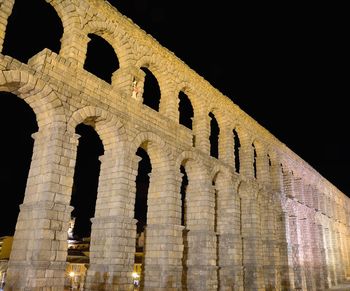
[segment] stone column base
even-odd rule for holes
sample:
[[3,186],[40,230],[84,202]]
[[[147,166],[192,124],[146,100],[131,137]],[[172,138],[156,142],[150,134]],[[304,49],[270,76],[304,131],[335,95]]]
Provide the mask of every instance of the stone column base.
[[135,250],[136,220],[127,217],[119,216],[110,216],[106,217],[99,217],[91,219],[92,223],[92,228],[90,248],[90,265],[87,272],[85,286],[84,290],[132,290],[133,281],[132,274],[134,262]]
[[216,291],[218,289],[217,276],[218,271],[218,267],[214,266],[189,266],[187,269],[187,290],[196,291],[201,291],[205,290],[207,291],[214,290]]
[[224,291],[229,291],[233,290],[238,291],[242,291],[244,290],[243,281],[243,267],[241,266],[224,266],[219,268],[219,277],[220,279],[218,284],[219,286],[219,290]]
[[63,290],[64,286],[65,276],[65,270],[68,263],[64,262],[51,262],[42,261],[44,262],[18,263],[19,262],[13,263],[9,262],[7,273],[5,290],[29,290],[33,291],[40,290],[54,291]]
[[182,236],[183,230],[183,226],[166,224],[149,224],[145,231],[145,244],[144,248],[145,252],[145,260],[143,268],[143,274],[144,280],[140,281],[145,286],[145,290],[181,290],[182,286],[182,272],[183,240]]
[[86,279],[84,290],[94,291],[99,290],[133,290],[133,283],[132,272],[126,270],[125,266],[121,265],[110,265],[106,266],[105,264],[101,265],[95,264],[88,269]]
[[266,291],[265,289],[264,282],[263,271],[261,266],[256,266],[255,264],[251,265],[246,264],[244,267],[244,284],[245,290],[254,291]]
[[279,290],[279,288],[277,280],[277,271],[275,267],[268,266],[264,266],[263,268],[265,287],[266,291],[274,291]]
[[[182,290],[181,277],[182,279],[182,266],[176,267],[178,266],[159,266],[155,265],[151,266],[149,265],[145,267],[144,275],[147,279],[144,283],[144,290],[155,290],[178,291]],[[160,267],[165,269],[161,271]]]

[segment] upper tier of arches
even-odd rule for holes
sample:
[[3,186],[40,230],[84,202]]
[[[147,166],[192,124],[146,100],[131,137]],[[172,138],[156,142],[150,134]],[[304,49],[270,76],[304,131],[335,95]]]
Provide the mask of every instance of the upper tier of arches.
[[[111,6],[93,1],[53,1],[35,0],[33,5],[50,15],[51,22],[47,24],[55,33],[46,38],[42,31],[34,31],[42,42],[38,47],[35,41],[27,42],[25,46],[28,50],[22,59],[15,53],[10,53],[10,47],[18,46],[25,31],[23,27],[16,27],[16,17],[25,11],[26,1],[7,1],[1,4],[2,18],[0,25],[0,52],[4,55],[8,55],[30,65],[40,52],[33,48],[48,49],[55,53],[78,73],[95,74],[96,82],[105,81],[111,90],[126,100],[134,100],[153,109],[146,114],[161,115],[189,132],[192,137],[191,145],[207,156],[211,156],[232,167],[234,172],[256,179],[265,175],[266,160],[270,166],[275,156],[287,168],[293,169],[297,176],[307,175],[312,185],[321,182],[333,189],[329,192],[340,192],[327,182],[314,170],[242,111],[231,101],[188,67],[184,63]],[[57,98],[57,104],[62,103],[53,91],[42,105],[33,105],[37,98],[33,96],[28,101],[36,112],[39,126],[46,116],[52,114],[56,117],[56,110],[61,110],[60,119],[67,121],[62,104],[52,108],[52,98]],[[96,42],[98,47],[109,52],[110,59],[106,58],[106,63],[113,63],[106,72],[95,72],[90,70],[87,62],[101,57],[90,47]],[[26,73],[13,72],[10,74],[19,74],[23,80]],[[149,80],[151,80],[151,93],[147,93]],[[117,100],[111,100],[112,105],[117,106]],[[8,82],[4,85],[7,92],[9,86]],[[42,108],[47,108],[44,115]],[[3,78],[7,80],[6,73]],[[98,9],[98,14],[94,13]]]

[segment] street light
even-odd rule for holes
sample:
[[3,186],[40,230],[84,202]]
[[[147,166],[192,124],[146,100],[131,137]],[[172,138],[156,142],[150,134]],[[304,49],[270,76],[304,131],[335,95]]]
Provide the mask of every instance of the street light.
[[132,275],[133,278],[135,279],[139,278],[139,274],[137,272],[133,272]]
[[76,272],[72,271],[68,273],[70,274],[69,275],[71,279],[71,289],[73,289],[74,285],[73,287],[74,281],[75,273]]
[[137,272],[133,272],[132,275],[133,279],[133,283],[135,287],[139,287],[139,280],[140,276]]

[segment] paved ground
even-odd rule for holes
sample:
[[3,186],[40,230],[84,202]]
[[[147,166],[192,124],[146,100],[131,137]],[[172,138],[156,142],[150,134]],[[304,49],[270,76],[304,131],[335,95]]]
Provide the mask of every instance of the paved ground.
[[341,284],[336,287],[333,287],[327,290],[331,290],[344,291],[350,291],[350,283],[346,283],[348,284]]
[[[350,282],[346,284],[341,284],[336,287],[332,287],[332,288],[326,290],[339,291],[350,291]],[[66,290],[66,288],[63,290],[68,291],[72,291],[72,289],[67,288]],[[138,291],[140,289],[136,288],[135,287],[134,291]],[[80,289],[74,289],[75,291]],[[1,288],[0,291],[2,290]]]

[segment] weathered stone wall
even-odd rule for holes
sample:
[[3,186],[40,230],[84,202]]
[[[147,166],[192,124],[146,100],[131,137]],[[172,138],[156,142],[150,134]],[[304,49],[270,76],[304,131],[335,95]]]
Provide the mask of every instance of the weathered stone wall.
[[[104,144],[104,153],[102,157],[96,208],[92,226],[89,269],[85,286],[86,290],[132,290],[132,272],[135,248],[136,222],[134,218],[135,184],[139,159],[135,152],[140,146],[148,152],[152,166],[148,199],[148,216],[143,289],[148,290],[322,290],[344,281],[350,275],[349,214],[349,199],[295,154],[169,51],[106,2],[94,0],[49,0],[61,20],[64,28],[59,55],[46,49],[35,55],[25,64],[9,56],[0,54],[0,91],[12,92],[27,103],[35,112],[39,129],[33,136],[35,141],[24,201],[20,209],[8,271],[6,290],[63,290],[67,250],[67,232],[72,208],[70,204],[78,141],[75,127],[81,123],[92,124]],[[120,67],[113,75],[111,85],[83,69],[90,33],[99,35],[111,44],[117,55]],[[161,93],[159,113],[141,103],[145,74],[140,67],[147,67],[157,79]],[[187,94],[194,108],[193,130],[179,124],[179,91]],[[218,159],[210,157],[210,112],[214,114],[220,129]],[[7,22],[14,0],[1,0],[0,5],[0,53],[3,45]],[[180,189],[182,176],[179,166],[184,166],[189,180],[186,195],[186,225],[181,226],[181,200]],[[238,133],[240,144],[239,152],[240,172],[235,172],[233,129]],[[139,88],[136,98],[132,97],[133,80],[137,80]]]

